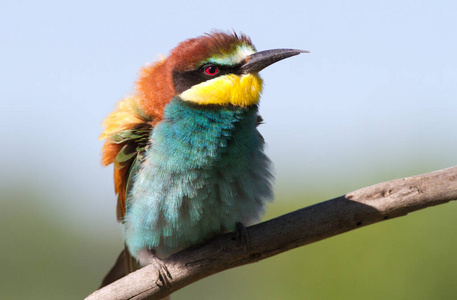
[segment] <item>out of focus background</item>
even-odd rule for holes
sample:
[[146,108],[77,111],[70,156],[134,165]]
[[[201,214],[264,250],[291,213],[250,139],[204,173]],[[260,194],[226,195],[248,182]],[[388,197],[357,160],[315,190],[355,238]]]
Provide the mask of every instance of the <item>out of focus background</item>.
[[[268,144],[267,152],[276,166],[276,201],[268,207],[266,219],[379,182],[457,165],[457,1],[450,1],[252,1],[97,1],[7,1],[0,2],[0,139],[0,299],[81,299],[95,290],[123,246],[121,234],[115,219],[115,198],[112,181],[112,167],[104,168],[99,164],[102,142],[98,141],[103,118],[114,108],[117,101],[131,92],[140,67],[168,53],[179,42],[215,29],[232,30],[250,35],[258,50],[277,48],[301,48],[312,52],[279,62],[262,72],[265,85],[260,111],[266,123],[259,127]],[[414,213],[408,216],[370,226],[282,254],[262,262],[217,274],[175,293],[173,299],[444,299],[457,295],[457,206],[455,202]]]

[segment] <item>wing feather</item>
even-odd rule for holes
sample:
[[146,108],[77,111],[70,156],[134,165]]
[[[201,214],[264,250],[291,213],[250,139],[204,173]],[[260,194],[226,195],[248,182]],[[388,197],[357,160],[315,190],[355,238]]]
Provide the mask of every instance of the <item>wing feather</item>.
[[103,124],[105,129],[99,139],[106,139],[105,143],[102,149],[102,164],[107,166],[112,163],[114,164],[114,178],[115,192],[118,196],[117,207],[117,220],[122,221],[126,211],[126,198],[129,188],[132,176],[136,171],[141,161],[142,155],[149,143],[149,138],[152,128],[151,119],[144,115],[138,108],[138,99],[134,97],[129,97],[119,102],[117,109],[106,118]]

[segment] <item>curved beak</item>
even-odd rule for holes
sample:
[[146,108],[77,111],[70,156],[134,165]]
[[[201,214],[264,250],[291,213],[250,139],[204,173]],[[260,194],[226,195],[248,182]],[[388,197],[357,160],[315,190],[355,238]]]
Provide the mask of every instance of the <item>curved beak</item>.
[[240,69],[243,74],[258,72],[272,64],[279,61],[289,57],[297,55],[301,53],[308,53],[310,52],[305,50],[291,49],[275,49],[271,50],[268,50],[257,52],[253,54],[246,57],[243,64]]

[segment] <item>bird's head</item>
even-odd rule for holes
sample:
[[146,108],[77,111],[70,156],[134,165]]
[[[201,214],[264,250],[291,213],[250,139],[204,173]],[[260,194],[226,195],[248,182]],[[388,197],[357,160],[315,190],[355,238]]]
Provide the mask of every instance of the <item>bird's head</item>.
[[245,107],[257,104],[262,90],[262,80],[257,73],[264,68],[280,60],[309,51],[290,49],[277,49],[257,52],[250,39],[246,35],[228,34],[220,31],[181,42],[176,48],[172,50],[169,56],[153,65],[144,68],[137,85],[139,95],[142,106],[146,113],[152,116],[159,114],[163,111],[163,107],[174,97],[179,96],[182,100],[192,102],[199,105],[231,105]]

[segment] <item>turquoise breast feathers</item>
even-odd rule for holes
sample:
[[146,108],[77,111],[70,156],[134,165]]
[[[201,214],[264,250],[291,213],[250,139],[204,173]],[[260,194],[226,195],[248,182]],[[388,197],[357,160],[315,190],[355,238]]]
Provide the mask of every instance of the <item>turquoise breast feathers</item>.
[[144,154],[130,185],[130,189],[127,199],[127,210],[123,224],[125,241],[132,255],[137,258],[143,249],[153,249],[158,257],[163,258],[186,247],[228,230],[234,230],[237,222],[248,225],[259,220],[264,210],[265,203],[273,199],[270,163],[263,150],[263,139],[257,130],[258,109],[256,105],[247,108],[231,106],[200,106],[175,98],[166,106],[163,119],[151,132],[151,143]]

